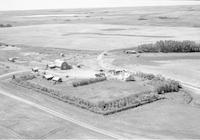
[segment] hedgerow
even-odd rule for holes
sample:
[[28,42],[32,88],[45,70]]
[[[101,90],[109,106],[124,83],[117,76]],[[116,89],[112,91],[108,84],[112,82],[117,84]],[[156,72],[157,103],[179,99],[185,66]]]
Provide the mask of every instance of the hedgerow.
[[138,46],[137,51],[140,52],[162,52],[166,53],[171,52],[200,52],[200,44],[196,43],[197,42],[187,40],[183,41],[166,40],[164,41],[160,40],[162,41],[157,41],[156,43],[144,44]]
[[19,78],[24,80],[20,80],[14,79],[10,82],[16,85],[21,86],[26,88],[31,89],[36,91],[47,95],[65,102],[75,105],[93,112],[100,114],[106,115],[121,111],[129,108],[132,108],[145,104],[158,100],[162,99],[164,97],[161,97],[156,94],[154,94],[150,92],[144,92],[139,94],[135,94],[122,98],[121,98],[107,102],[103,102],[93,103],[84,99],[74,96],[67,95],[58,90],[52,89],[27,81],[30,77],[31,76],[26,76],[22,78]]
[[73,82],[72,85],[75,87],[86,85],[98,82],[105,81],[106,79],[106,77],[97,77],[99,78],[94,78],[86,79],[78,81]]

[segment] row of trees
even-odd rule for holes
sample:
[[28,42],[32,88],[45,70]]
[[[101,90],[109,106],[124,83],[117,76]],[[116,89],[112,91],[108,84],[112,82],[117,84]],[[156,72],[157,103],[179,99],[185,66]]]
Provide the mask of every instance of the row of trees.
[[161,94],[162,94],[170,92],[178,92],[181,87],[182,87],[180,83],[177,81],[171,79],[167,79],[160,75],[156,75],[149,73],[151,74],[141,72],[137,72],[136,74],[135,72],[135,76],[136,76],[144,80],[149,80],[148,84],[152,85],[155,89],[156,93]]
[[166,53],[171,52],[200,52],[200,44],[197,43],[193,41],[187,41],[189,40],[181,41],[168,40],[162,41],[162,40],[160,41],[155,42],[157,43],[143,44],[138,46],[137,51],[140,52],[162,52]]
[[88,110],[96,113],[106,115],[121,111],[126,109],[135,107],[148,103],[161,99],[158,95],[150,93],[151,92],[146,92],[138,94],[131,95],[123,98],[114,100],[109,102],[105,102],[93,103],[89,101],[78,97],[72,96],[66,95],[68,94],[63,94],[62,92],[58,90],[52,89],[42,86],[38,84],[32,83],[28,81],[26,81],[27,78],[23,78],[24,80],[18,80],[14,79],[10,82],[16,85],[20,86],[37,91],[38,92],[45,94],[54,98],[56,98],[60,100],[77,106]]
[[75,87],[82,86],[94,83],[104,81],[106,80],[106,77],[98,77],[96,78],[85,79],[83,80],[73,82],[72,85]]

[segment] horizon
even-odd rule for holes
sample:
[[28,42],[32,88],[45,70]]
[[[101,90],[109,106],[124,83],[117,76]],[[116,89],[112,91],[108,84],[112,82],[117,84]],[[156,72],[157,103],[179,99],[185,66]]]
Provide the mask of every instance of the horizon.
[[78,0],[59,0],[59,3],[58,0],[0,0],[1,5],[0,6],[0,11],[7,11],[26,10],[33,10],[60,9],[77,9],[82,8],[80,9],[91,8],[106,8],[125,7],[133,7],[152,6],[170,6],[183,5],[181,6],[188,5],[200,5],[200,1],[198,0],[174,0],[176,1],[170,0],[123,0],[113,0],[86,0],[82,1]]

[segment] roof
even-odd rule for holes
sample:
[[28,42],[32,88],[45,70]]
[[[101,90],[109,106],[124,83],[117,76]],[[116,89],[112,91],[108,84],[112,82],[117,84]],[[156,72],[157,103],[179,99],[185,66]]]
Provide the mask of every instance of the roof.
[[37,67],[35,67],[31,69],[35,70],[38,70],[40,68]]
[[44,75],[44,77],[48,79],[50,78],[53,78],[54,76],[50,74]]
[[136,51],[134,50],[127,50],[124,52],[129,53],[136,53]]
[[63,66],[62,65],[65,61],[58,59],[56,59],[55,62],[55,66],[59,67]]
[[50,64],[47,66],[52,67],[56,67],[56,65],[54,64]]
[[62,79],[59,77],[53,77],[52,81],[53,80],[54,81],[58,81]]

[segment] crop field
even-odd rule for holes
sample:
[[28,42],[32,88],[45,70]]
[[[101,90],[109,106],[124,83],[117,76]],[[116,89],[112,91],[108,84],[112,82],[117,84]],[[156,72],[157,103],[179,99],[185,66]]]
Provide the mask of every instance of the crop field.
[[[167,40],[171,39],[176,40],[191,40],[198,41],[200,35],[200,31],[193,27],[176,27],[142,26],[118,25],[96,24],[80,24],[50,24],[40,25],[20,26],[9,28],[4,28],[0,30],[1,41],[6,43],[19,44],[29,45],[39,47],[64,48],[68,49],[85,50],[110,50],[114,49],[135,47],[142,43],[148,43],[154,42],[158,40]],[[115,30],[119,28],[124,30]]]
[[19,11],[14,13],[10,12],[2,12],[2,16],[0,20],[0,23],[9,24],[13,25],[13,27],[4,28],[0,28],[0,38],[2,42],[16,44],[21,44],[40,47],[62,48],[84,50],[110,50],[115,49],[135,47],[139,44],[146,43],[151,43],[160,40],[190,40],[199,41],[200,31],[198,30],[199,24],[199,14],[200,6],[175,6],[173,7],[145,7],[145,9],[140,7],[136,8],[128,8],[94,9],[72,10],[61,10],[31,11],[21,12]]

